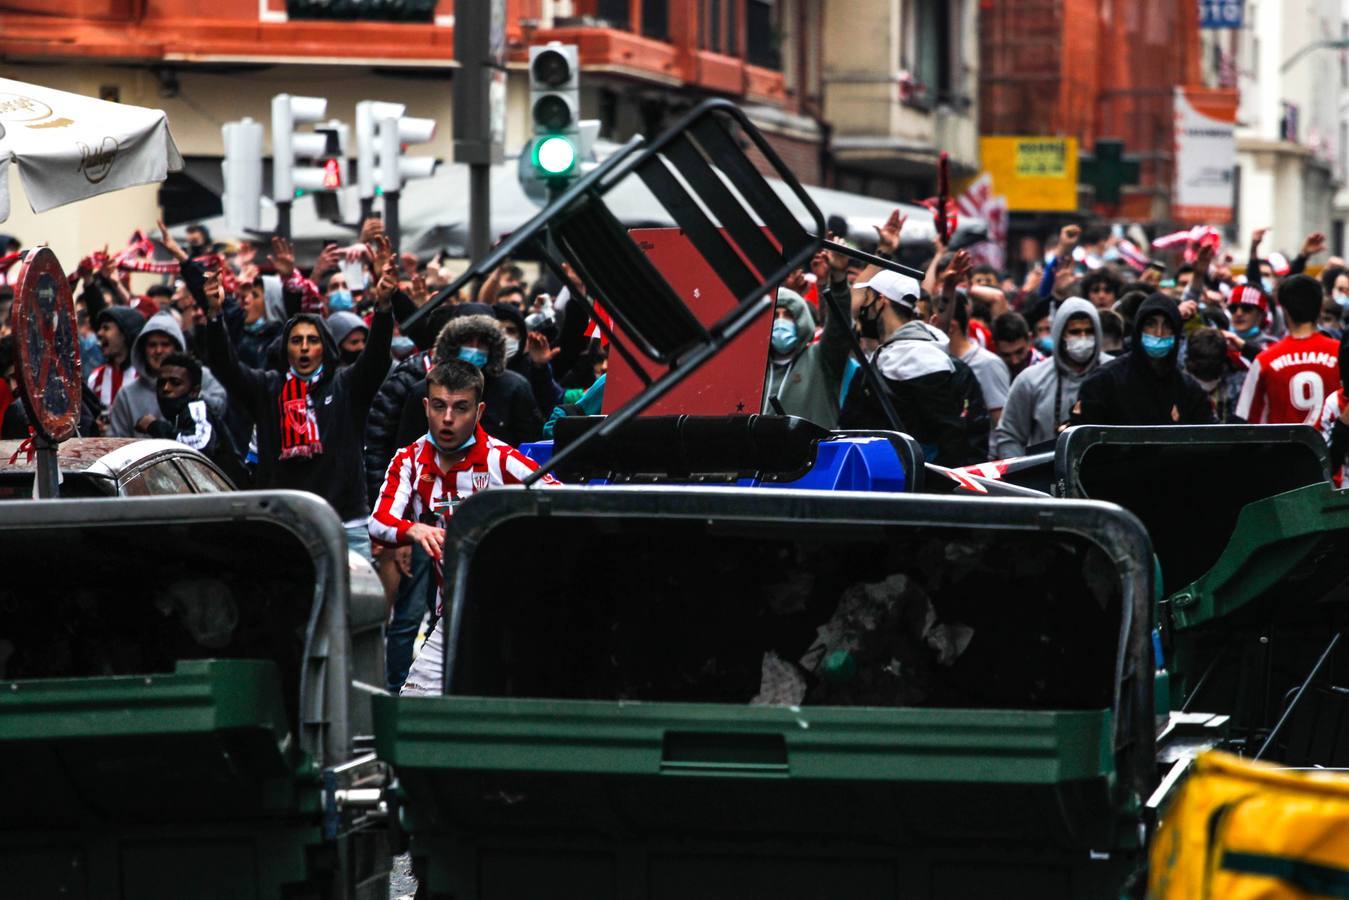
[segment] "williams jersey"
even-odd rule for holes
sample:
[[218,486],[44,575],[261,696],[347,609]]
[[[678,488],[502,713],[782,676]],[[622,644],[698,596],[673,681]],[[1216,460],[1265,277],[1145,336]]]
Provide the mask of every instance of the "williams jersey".
[[1251,424],[1297,424],[1318,425],[1326,399],[1341,387],[1338,363],[1339,341],[1318,332],[1306,338],[1285,337],[1260,353],[1250,367],[1238,401],[1236,414]]

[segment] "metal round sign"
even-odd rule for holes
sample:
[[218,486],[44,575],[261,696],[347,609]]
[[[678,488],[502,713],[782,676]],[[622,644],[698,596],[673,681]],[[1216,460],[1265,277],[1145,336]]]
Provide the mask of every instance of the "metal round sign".
[[71,287],[54,253],[47,247],[29,250],[21,261],[17,276],[11,321],[15,350],[15,371],[20,387],[20,393],[31,424],[41,437],[54,444],[74,435],[80,418],[82,394],[82,376],[77,323]]

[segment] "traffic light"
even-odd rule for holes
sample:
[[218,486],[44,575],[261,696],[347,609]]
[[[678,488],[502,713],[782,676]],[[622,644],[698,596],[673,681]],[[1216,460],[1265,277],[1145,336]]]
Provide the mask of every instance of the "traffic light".
[[400,115],[396,117],[391,116],[377,122],[377,150],[378,158],[377,185],[385,195],[399,190],[406,179],[428,177],[434,172],[436,158],[421,156],[407,157],[402,152],[407,145],[429,142],[434,137],[435,119],[410,117]]
[[434,135],[435,123],[432,119],[407,117],[405,104],[368,100],[359,102],[356,107],[357,164],[356,181],[364,212],[368,213],[373,197],[391,190],[397,191],[404,179],[430,176],[437,162],[432,157],[406,157],[402,155],[403,145],[430,141]]
[[[326,173],[322,160],[339,155],[340,151],[331,135],[314,132],[297,132],[294,126],[322,121],[326,114],[327,99],[278,94],[272,100],[273,200],[279,204],[288,204],[302,191],[331,190],[325,186]],[[297,160],[320,161],[317,165],[297,164]]]
[[354,207],[345,209],[343,201],[351,201],[350,192],[342,192],[341,189],[350,185],[349,168],[349,126],[340,120],[332,119],[315,126],[315,133],[325,136],[326,145],[324,158],[316,161],[322,167],[322,189],[313,193],[317,214],[322,218],[336,222],[350,221],[356,214]]
[[402,152],[407,145],[431,141],[435,131],[435,120],[405,116],[406,108],[403,104],[378,101],[360,101],[356,108],[357,150],[357,181],[363,219],[370,213],[374,196],[383,195],[385,230],[396,247],[399,239],[398,199],[402,184],[406,179],[426,177],[433,173],[436,163],[434,157],[406,156]]
[[221,164],[223,180],[222,204],[227,230],[236,235],[260,228],[260,204],[263,191],[263,125],[249,118],[238,121],[225,123],[222,127],[224,157]]
[[579,132],[580,112],[579,87],[579,62],[577,46],[551,42],[547,45],[530,47],[531,115],[533,138],[528,150],[529,161],[537,177],[544,179],[553,187],[562,186],[576,174],[581,153]]

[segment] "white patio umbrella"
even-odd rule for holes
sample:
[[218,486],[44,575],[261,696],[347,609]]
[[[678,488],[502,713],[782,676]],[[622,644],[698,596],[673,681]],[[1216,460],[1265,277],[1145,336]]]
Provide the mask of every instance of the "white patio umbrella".
[[162,111],[126,105],[0,78],[0,223],[9,217],[8,167],[16,162],[30,207],[38,213],[75,201],[137,185],[163,181],[169,172],[181,170],[184,162],[169,132],[166,114]]

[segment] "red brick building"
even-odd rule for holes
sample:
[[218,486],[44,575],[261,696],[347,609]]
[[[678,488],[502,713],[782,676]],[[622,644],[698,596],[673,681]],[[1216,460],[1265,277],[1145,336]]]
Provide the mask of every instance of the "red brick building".
[[1131,0],[1113,3],[1100,0],[982,0],[981,35],[981,134],[1075,136],[1086,153],[1102,138],[1123,139],[1127,153],[1138,156],[1142,168],[1139,186],[1125,189],[1121,208],[1111,211],[1123,218],[1159,222],[1168,220],[1173,169],[1174,87],[1200,84],[1200,46],[1197,4],[1170,0]]

